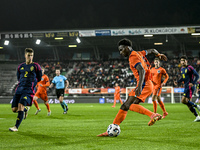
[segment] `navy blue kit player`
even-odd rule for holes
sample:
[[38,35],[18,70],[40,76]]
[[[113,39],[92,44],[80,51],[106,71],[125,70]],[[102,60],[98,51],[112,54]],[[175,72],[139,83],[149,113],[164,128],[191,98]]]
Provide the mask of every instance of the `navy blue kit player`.
[[192,99],[192,95],[195,90],[195,83],[196,85],[198,78],[199,80],[199,76],[196,70],[190,65],[188,65],[187,58],[186,56],[182,56],[180,60],[181,66],[182,66],[181,70],[181,74],[182,78],[177,81],[174,82],[175,86],[176,85],[179,83],[184,82],[184,93],[182,99],[182,103],[186,105],[187,105],[191,112],[195,115],[196,119],[194,120],[195,122],[200,121],[200,117],[196,111],[196,107],[199,112],[200,110],[200,106],[198,105],[197,105],[191,101]]
[[28,111],[30,107],[26,107],[26,106],[30,106],[32,105],[33,97],[35,93],[34,89],[38,81],[39,82],[41,80],[42,74],[41,68],[39,64],[34,62],[33,61],[34,50],[31,48],[26,48],[25,51],[25,58],[26,62],[23,63],[18,66],[17,73],[18,84],[16,90],[15,89],[15,94],[13,98],[12,105],[12,110],[14,113],[18,113],[18,114],[15,126],[8,129],[11,131],[18,131],[18,129],[23,119],[27,119],[26,118],[28,114]]

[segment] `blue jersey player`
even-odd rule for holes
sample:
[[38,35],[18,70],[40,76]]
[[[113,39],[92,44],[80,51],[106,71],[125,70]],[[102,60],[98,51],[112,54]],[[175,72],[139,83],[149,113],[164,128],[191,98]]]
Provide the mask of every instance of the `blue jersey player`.
[[200,79],[197,83],[197,87],[196,85],[197,89],[196,92],[199,96],[198,97],[198,102],[200,105]]
[[18,66],[17,73],[18,84],[16,89],[15,94],[13,98],[12,105],[12,111],[18,114],[15,126],[8,129],[11,131],[18,131],[18,129],[22,121],[22,120],[26,118],[28,113],[29,107],[25,107],[27,106],[31,106],[32,104],[33,97],[35,93],[34,89],[38,81],[39,82],[41,80],[42,74],[41,68],[39,64],[33,62],[33,60],[34,50],[30,48],[26,48],[25,51],[25,58],[26,62],[23,63]]
[[56,87],[56,93],[57,97],[59,100],[62,107],[64,111],[63,114],[67,114],[68,108],[67,104],[66,104],[64,100],[63,102],[64,95],[64,91],[67,90],[67,89],[69,85],[69,83],[66,77],[62,75],[60,75],[60,69],[56,69],[56,75],[53,79],[51,85],[50,84],[49,88],[52,88],[54,84]]
[[190,65],[189,66],[187,62],[187,58],[186,56],[182,56],[180,60],[181,66],[182,66],[181,71],[181,76],[183,77],[176,82],[174,82],[175,86],[178,83],[184,82],[184,93],[182,99],[182,103],[186,105],[187,105],[191,112],[195,115],[196,119],[194,120],[195,122],[200,121],[200,116],[198,116],[198,113],[197,113],[195,108],[197,108],[199,112],[200,110],[200,106],[198,105],[197,105],[191,101],[193,92],[195,91],[195,86],[194,86],[199,78],[199,76],[195,69]]

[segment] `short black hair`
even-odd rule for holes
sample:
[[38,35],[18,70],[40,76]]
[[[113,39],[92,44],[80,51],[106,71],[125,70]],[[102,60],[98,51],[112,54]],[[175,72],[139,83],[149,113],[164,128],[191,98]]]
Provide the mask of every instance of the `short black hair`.
[[62,70],[58,67],[56,67],[55,70],[60,70],[60,71]]
[[31,48],[26,48],[25,51],[25,53],[34,53],[34,50]]
[[160,62],[160,59],[156,57],[154,60],[155,61],[156,60]]
[[127,46],[131,46],[132,48],[132,43],[129,39],[125,38],[123,39],[122,39],[118,42],[118,46],[122,45]]
[[184,59],[187,60],[187,56],[186,55],[182,55],[180,58],[180,59]]

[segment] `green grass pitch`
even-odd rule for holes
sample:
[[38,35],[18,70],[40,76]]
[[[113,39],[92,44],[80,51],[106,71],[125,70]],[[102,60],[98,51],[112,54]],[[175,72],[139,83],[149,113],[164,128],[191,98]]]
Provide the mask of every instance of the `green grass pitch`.
[[[30,109],[29,114],[26,120],[23,120],[18,132],[10,132],[8,128],[14,126],[17,115],[11,111],[10,105],[6,104],[0,104],[0,149],[5,150],[13,149],[16,150],[30,149],[43,150],[64,150],[68,149],[75,150],[84,150],[84,149],[101,150],[143,150],[199,150],[200,132],[200,122],[192,122],[195,118],[186,106],[182,104],[164,104],[169,114],[166,118],[156,122],[152,127],[147,125],[150,119],[148,116],[129,111],[126,118],[120,126],[121,130],[121,134],[117,137],[96,137],[99,133],[105,132],[109,124],[111,124],[119,109],[120,105],[118,103],[115,108],[111,108],[112,104],[69,104],[69,110],[67,115],[62,114],[63,110],[59,104],[50,104],[52,115],[47,117],[47,111],[44,104],[38,104],[42,110],[38,115],[34,115],[36,109],[34,105]],[[153,111],[153,105],[149,104],[141,104],[147,108]],[[162,113],[162,112],[158,104],[158,113]]]

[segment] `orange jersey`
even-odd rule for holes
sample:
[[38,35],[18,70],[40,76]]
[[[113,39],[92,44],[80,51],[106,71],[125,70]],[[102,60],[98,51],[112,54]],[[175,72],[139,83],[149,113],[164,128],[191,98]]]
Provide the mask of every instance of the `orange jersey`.
[[150,71],[144,58],[146,58],[145,55],[146,55],[146,51],[142,50],[144,51],[132,51],[129,57],[129,60],[130,68],[132,71],[134,76],[135,76],[137,82],[137,86],[139,82],[139,74],[137,69],[136,68],[137,65],[140,64],[142,65],[145,71],[145,81],[148,81],[150,78]]
[[161,85],[161,81],[164,74],[165,77],[165,81],[164,79],[163,83],[166,83],[169,77],[165,69],[161,67],[157,68],[154,67],[151,69],[152,81],[154,85],[155,86],[159,86],[160,88]]
[[120,86],[116,86],[118,87],[115,87],[115,91],[114,95],[117,96],[115,95],[120,95]]
[[[48,76],[44,74],[42,77],[41,81],[37,83],[37,89],[38,87],[37,91],[43,93],[45,93],[47,91],[46,87],[50,86],[50,84]],[[40,86],[41,83],[42,86]]]

